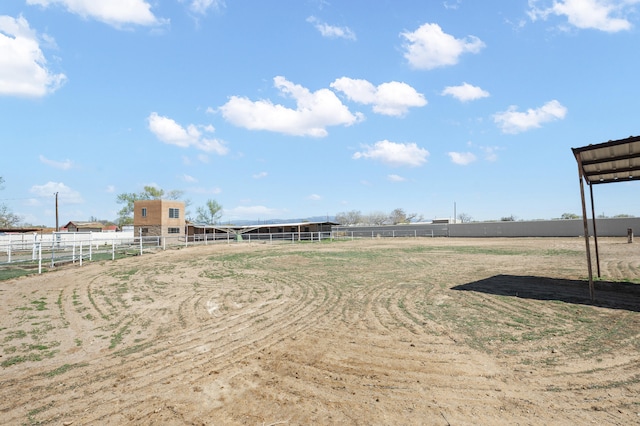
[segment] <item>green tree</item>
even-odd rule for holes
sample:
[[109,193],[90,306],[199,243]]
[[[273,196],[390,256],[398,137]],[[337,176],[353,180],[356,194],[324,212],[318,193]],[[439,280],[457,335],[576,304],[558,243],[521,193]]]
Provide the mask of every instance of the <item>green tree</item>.
[[[21,217],[11,212],[8,206],[7,207],[4,203],[0,203],[0,228],[10,228],[14,227],[18,225],[22,219]],[[4,189],[4,178],[0,176],[0,190]]]
[[[136,193],[122,193],[117,196],[117,203],[124,205],[118,213],[118,224],[121,226],[133,224],[133,214],[135,201],[144,200],[163,199],[176,200],[180,199],[184,195],[184,191],[178,190],[173,190],[165,194],[165,190],[152,186],[144,186],[143,191]],[[185,200],[185,207],[188,203]]]
[[579,219],[582,217],[578,215],[573,213],[564,213],[561,215],[561,219],[565,220],[568,219]]
[[197,217],[196,221],[199,222],[212,225],[218,223],[218,222],[222,216],[222,206],[216,200],[209,199],[204,207],[202,206],[197,208]]

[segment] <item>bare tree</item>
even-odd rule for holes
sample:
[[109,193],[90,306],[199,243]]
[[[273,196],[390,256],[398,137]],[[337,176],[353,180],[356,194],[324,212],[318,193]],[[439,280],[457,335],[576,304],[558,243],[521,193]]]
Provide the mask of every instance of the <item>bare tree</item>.
[[355,225],[363,222],[363,217],[361,212],[357,210],[353,210],[348,212],[343,212],[337,213],[335,217],[336,221],[342,225]]
[[406,214],[402,208],[396,208],[391,212],[389,216],[389,220],[392,224],[396,225],[398,224],[407,223],[408,222]]
[[459,221],[462,223],[469,223],[472,221],[472,217],[468,214],[464,213],[460,213],[458,216]]
[[[3,203],[0,203],[0,228],[10,228],[14,227],[18,225],[22,219],[21,217],[11,212],[8,206]],[[4,188],[3,183],[4,185],[4,178],[0,176],[0,190]]]
[[383,225],[387,223],[388,223],[389,217],[388,215],[383,212],[379,211],[375,211],[377,212],[372,212],[365,216],[366,218],[365,222],[366,222],[371,225]]

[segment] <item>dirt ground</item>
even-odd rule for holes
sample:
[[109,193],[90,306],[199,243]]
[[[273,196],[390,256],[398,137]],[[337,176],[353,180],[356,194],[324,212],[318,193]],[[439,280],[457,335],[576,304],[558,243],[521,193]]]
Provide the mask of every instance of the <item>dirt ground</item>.
[[289,244],[239,244],[192,247],[118,260],[63,267],[43,274],[0,282],[0,423],[10,425],[33,424],[76,425],[298,425],[321,424],[385,425],[556,424],[640,424],[640,243],[627,244],[626,239],[600,239],[601,281],[597,282],[594,303],[589,300],[584,239],[469,239],[425,238]]

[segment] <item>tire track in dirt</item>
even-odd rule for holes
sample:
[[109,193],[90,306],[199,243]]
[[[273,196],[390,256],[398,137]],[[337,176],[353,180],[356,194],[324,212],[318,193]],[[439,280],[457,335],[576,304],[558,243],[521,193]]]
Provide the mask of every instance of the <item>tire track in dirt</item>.
[[[300,423],[363,423],[374,419],[381,423],[421,423],[427,418],[456,425],[472,419],[501,419],[507,412],[514,423],[530,423],[536,416],[550,421],[549,407],[564,420],[624,422],[638,392],[638,335],[623,330],[640,328],[635,311],[623,315],[604,308],[542,301],[471,291],[451,291],[450,286],[479,279],[467,256],[434,256],[429,251],[370,249],[362,255],[355,244],[323,247],[331,267],[323,269],[324,259],[311,250],[286,247],[218,256],[205,249],[196,259],[183,253],[158,256],[157,269],[130,273],[126,288],[115,276],[137,268],[137,258],[112,267],[77,270],[79,280],[56,282],[48,297],[62,299],[53,322],[68,334],[60,348],[68,350],[75,335],[96,336],[95,346],[84,346],[65,361],[85,363],[53,377],[45,375],[61,365],[56,360],[11,368],[11,378],[0,383],[0,418],[11,423],[38,422],[58,423],[71,418],[75,424],[195,424],[215,420],[224,424]],[[590,348],[629,349],[628,358],[606,351],[587,352],[597,358],[595,366],[585,363],[583,350],[566,337],[568,326]],[[517,341],[488,342],[500,327]],[[610,315],[609,330],[589,334],[589,321],[606,324]],[[127,323],[129,332],[110,350],[111,337]],[[545,334],[545,327],[565,330],[555,335]],[[454,258],[457,276],[448,269]],[[472,344],[475,338],[482,344],[477,351]],[[344,270],[352,261],[356,272]],[[96,319],[82,318],[88,313],[95,313]],[[377,264],[384,264],[387,270],[376,270]],[[536,340],[521,339],[527,333]],[[29,397],[12,398],[22,392]],[[414,273],[428,267],[429,273]]]
[[[223,328],[218,324],[201,327],[192,327],[198,322],[196,313],[197,301],[203,298],[192,296],[183,300],[178,311],[183,318],[180,322],[183,327],[180,336],[171,335],[164,338],[171,338],[172,348],[159,348],[152,346],[144,350],[155,352],[155,358],[161,357],[170,360],[173,371],[178,371],[181,376],[203,368],[215,361],[218,368],[225,367],[224,360],[230,357],[238,358],[236,352],[243,350],[248,346],[267,347],[289,335],[296,333],[314,324],[317,317],[316,312],[329,313],[335,305],[327,294],[327,285],[320,288],[298,285],[291,295],[298,297],[293,306],[285,300],[279,305],[262,303],[263,306],[271,306],[270,311],[262,312],[271,316],[270,322],[265,322],[263,327],[257,327],[253,338],[249,341],[233,338],[233,333],[240,332],[253,325],[250,314],[255,315],[255,308],[248,311],[242,310],[239,315],[223,317],[227,322]],[[113,366],[89,383],[76,383],[85,389],[85,396],[97,395],[101,393],[108,394],[109,388],[115,386],[115,382],[124,382],[125,376],[128,382],[134,380],[138,382],[135,387],[131,387],[126,391],[135,393],[144,392],[146,388],[170,381],[176,377],[162,373],[163,367],[150,371],[144,365],[144,352],[139,359],[133,360],[133,364],[139,364],[142,373],[138,374],[130,365],[124,368]],[[188,359],[197,348],[202,348],[202,335],[210,335],[223,338],[216,340],[216,356],[212,359]],[[283,329],[290,329],[278,337],[270,337]],[[280,282],[281,286],[293,288],[294,284]],[[332,306],[328,309],[321,310],[328,302]],[[73,375],[67,375],[67,380],[74,381]],[[135,402],[128,408],[133,409],[137,403]],[[78,379],[82,380],[82,375],[78,374]],[[113,377],[119,377],[114,382]],[[246,357],[252,352],[247,352]],[[104,360],[99,361],[104,365]],[[317,303],[321,299],[323,303]]]

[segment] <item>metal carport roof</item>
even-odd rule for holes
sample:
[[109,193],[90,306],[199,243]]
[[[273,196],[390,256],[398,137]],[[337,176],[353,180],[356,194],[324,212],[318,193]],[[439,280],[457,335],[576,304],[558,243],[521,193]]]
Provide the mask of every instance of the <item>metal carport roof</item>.
[[589,185],[596,257],[599,277],[600,272],[595,212],[592,186],[597,184],[636,181],[640,181],[640,136],[633,136],[628,138],[572,149],[578,165],[585,237],[589,277],[589,286],[591,299],[594,300],[594,288],[589,239],[589,234],[584,189],[584,181]]

